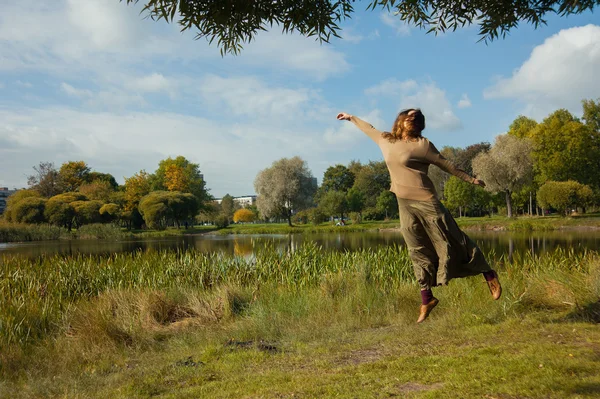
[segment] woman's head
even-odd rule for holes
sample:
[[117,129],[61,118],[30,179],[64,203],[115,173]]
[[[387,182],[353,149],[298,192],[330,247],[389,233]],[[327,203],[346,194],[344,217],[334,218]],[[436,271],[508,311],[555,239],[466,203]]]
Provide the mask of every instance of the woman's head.
[[416,139],[421,137],[421,133],[425,128],[425,118],[420,109],[411,109],[402,110],[398,115],[393,125],[391,133],[386,133],[386,137],[388,140],[393,142],[397,140],[407,140]]

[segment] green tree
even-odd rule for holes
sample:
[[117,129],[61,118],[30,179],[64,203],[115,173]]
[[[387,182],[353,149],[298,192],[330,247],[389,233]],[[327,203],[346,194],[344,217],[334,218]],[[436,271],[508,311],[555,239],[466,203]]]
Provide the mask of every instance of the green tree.
[[[195,30],[197,38],[205,38],[211,43],[216,42],[222,53],[240,53],[244,43],[252,41],[258,32],[277,26],[285,33],[297,32],[308,37],[315,37],[320,41],[328,43],[331,37],[340,37],[341,22],[353,14],[355,0],[326,1],[320,0],[281,0],[277,1],[267,0],[194,1],[184,0],[143,0],[144,10],[151,19],[178,23],[183,31],[191,29]],[[431,0],[398,1],[393,0],[370,0],[366,9],[381,9],[393,13],[398,20],[438,34],[473,24],[478,25],[481,39],[487,41],[502,37],[523,22],[537,27],[546,23],[547,14],[565,16],[595,9],[598,4],[598,0],[584,1],[552,1],[536,2],[517,0],[505,0],[497,1],[475,0],[467,2],[456,0],[443,1]],[[127,4],[138,3],[140,0],[124,0]]]
[[25,190],[19,190],[9,196],[6,202],[6,208],[4,213],[6,221],[11,222],[17,222],[14,218],[17,214],[13,215],[13,211],[17,206],[20,202],[27,198],[33,197],[34,198],[38,198],[42,195],[36,190],[32,189]]
[[150,193],[151,190],[150,175],[142,169],[141,171],[128,178],[125,178],[124,205],[123,206],[122,216],[127,222],[127,227],[130,228],[133,226],[139,228],[143,222],[143,219],[139,210],[139,201],[145,196]]
[[321,187],[325,192],[330,191],[337,191],[346,192],[353,186],[354,182],[354,176],[350,170],[344,165],[339,164],[337,165],[328,167],[324,174],[323,181]]
[[600,138],[592,129],[581,122],[566,110],[558,110],[550,115],[534,129],[531,135],[534,145],[534,153],[536,177],[536,181],[541,184],[547,181],[560,181],[573,180],[594,186],[598,185],[600,150]]
[[475,197],[475,186],[452,175],[447,181],[444,188],[444,203],[446,207],[452,210],[458,209],[460,218],[463,216],[463,210],[468,207],[473,205]]
[[102,219],[100,211],[103,205],[103,201],[93,200],[90,201],[86,200],[84,201],[74,201],[69,204],[73,207],[74,213],[74,223],[77,229],[78,228],[86,224],[95,223],[100,223]]
[[573,181],[559,182],[549,181],[541,186],[537,194],[538,201],[541,207],[546,209],[550,207],[554,208],[560,211],[563,215],[568,216],[572,209],[576,209],[579,207],[584,208],[593,200],[593,191],[589,186]]
[[35,173],[27,177],[27,180],[29,188],[35,190],[40,193],[41,196],[48,198],[61,193],[61,189],[59,183],[59,173],[52,162],[40,162],[39,165],[33,167]]
[[77,191],[82,184],[89,182],[89,175],[91,171],[90,167],[83,161],[69,161],[62,164],[59,170],[58,175],[59,184],[61,189],[60,191],[64,193]]
[[346,196],[348,207],[349,212],[357,212],[361,216],[365,205],[365,201],[364,196],[357,188],[353,187],[348,190]]
[[88,199],[80,193],[72,192],[57,195],[52,197],[46,202],[45,215],[46,220],[51,224],[64,227],[71,231],[73,225],[75,216],[75,210],[71,203],[78,201],[84,201]]
[[140,199],[139,210],[147,226],[154,229],[165,229],[171,220],[179,228],[181,221],[194,217],[198,210],[198,203],[197,199],[193,194],[189,193],[158,191],[154,191]]
[[593,100],[582,100],[583,114],[582,119],[585,121],[586,125],[596,133],[600,133],[600,98],[595,101]]
[[11,210],[12,218],[13,221],[19,223],[41,223],[45,222],[44,212],[45,210],[46,199],[37,197],[26,197],[14,205]]
[[381,192],[377,200],[376,208],[381,212],[385,214],[386,219],[395,217],[398,213],[398,206],[397,199],[394,193],[387,190]]
[[388,169],[384,161],[370,161],[368,164],[363,166],[359,171],[354,183],[353,187],[361,193],[364,199],[365,208],[375,208],[377,204],[377,200],[382,192],[389,190],[391,183]]
[[277,161],[273,162],[272,166],[259,172],[254,183],[255,190],[258,195],[257,206],[261,214],[265,217],[282,217],[286,219],[291,227],[292,225],[291,217],[294,211],[298,211],[310,207],[313,203],[313,198],[317,189],[314,178],[305,161],[298,156],[291,158],[283,158]]
[[105,222],[112,222],[121,218],[122,217],[121,213],[122,209],[118,204],[114,203],[108,203],[103,205],[99,210],[99,213]]
[[78,192],[82,193],[91,200],[99,200],[105,202],[109,202],[111,197],[115,190],[113,186],[109,181],[103,180],[95,180],[90,183],[85,183],[80,186]]
[[535,128],[537,127],[538,123],[534,120],[525,116],[519,115],[511,124],[507,133],[516,137],[521,138],[530,138]]
[[478,177],[485,181],[487,190],[495,193],[500,192],[504,193],[506,201],[508,218],[513,216],[512,207],[512,192],[519,190],[522,186],[531,182],[533,170],[533,163],[531,157],[533,147],[529,139],[521,139],[511,135],[506,134],[497,136],[494,144],[490,151],[486,153],[480,153],[473,161],[473,170]]
[[344,192],[331,190],[322,195],[319,203],[319,207],[323,212],[323,213],[332,217],[339,216],[343,220],[345,214],[348,210],[348,205],[346,196]]
[[88,181],[92,183],[99,182],[105,182],[109,184],[113,191],[118,189],[118,184],[116,180],[113,175],[106,173],[102,173],[94,171],[88,174]]

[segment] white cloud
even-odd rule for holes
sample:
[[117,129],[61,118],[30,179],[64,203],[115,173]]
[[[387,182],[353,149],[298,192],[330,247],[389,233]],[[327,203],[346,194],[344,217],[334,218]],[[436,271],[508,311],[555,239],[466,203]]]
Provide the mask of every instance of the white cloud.
[[596,98],[600,90],[600,80],[597,75],[600,70],[600,26],[590,24],[586,26],[565,29],[546,39],[544,43],[534,48],[529,58],[508,78],[500,78],[495,84],[484,91],[484,97],[488,99],[495,98],[512,98],[524,104],[526,114],[538,118],[543,117],[557,108],[566,108],[578,113],[581,109],[580,100],[587,98]]
[[399,93],[403,93],[407,92],[411,90],[417,89],[418,85],[415,80],[410,80],[400,81],[395,78],[390,78],[374,86],[369,87],[364,91],[366,95],[371,96],[388,96],[390,97],[398,95]]
[[457,105],[458,108],[468,108],[472,106],[472,104],[467,94],[463,94]]
[[69,84],[68,84],[64,82],[62,83],[61,84],[61,90],[71,97],[82,98],[87,98],[92,97],[93,93],[89,90],[85,89],[78,89]]
[[414,108],[420,108],[426,116],[426,124],[428,128],[443,130],[455,130],[461,128],[462,124],[459,118],[453,113],[451,102],[447,99],[446,92],[438,87],[435,82],[420,83],[414,80],[399,81],[393,77],[365,90],[365,94],[372,97],[388,97],[384,100],[389,102],[389,99],[398,98],[399,109]]
[[227,105],[227,112],[237,116],[242,115],[250,116],[254,118],[264,117],[274,120],[287,120],[299,117],[308,111],[310,101],[310,108],[316,107],[319,100],[317,94],[310,90],[304,88],[292,89],[281,87],[271,87],[255,77],[239,77],[225,78],[215,75],[208,75],[200,81],[196,90],[201,94],[205,102],[222,110],[222,104]]
[[173,89],[173,83],[169,79],[165,78],[162,74],[156,73],[152,73],[152,74],[130,80],[131,81],[126,82],[126,86],[132,89],[137,90],[143,92],[158,92],[165,91],[167,92]]
[[318,79],[322,80],[332,76],[340,75],[348,71],[350,67],[344,54],[336,50],[332,44],[320,43],[313,38],[304,37],[297,34],[282,34],[276,25],[270,32],[261,32],[254,41],[246,45],[240,56],[236,57],[235,62],[242,62],[251,65],[266,65],[279,72],[283,70],[298,71]]
[[407,36],[411,34],[411,29],[409,25],[401,20],[398,16],[388,13],[382,13],[380,16],[380,20],[386,25],[394,29],[396,33],[396,35],[401,36]]

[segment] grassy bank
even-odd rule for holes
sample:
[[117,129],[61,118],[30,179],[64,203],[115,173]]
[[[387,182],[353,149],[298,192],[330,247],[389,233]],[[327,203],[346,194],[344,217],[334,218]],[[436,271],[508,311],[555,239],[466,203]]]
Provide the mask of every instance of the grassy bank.
[[434,290],[441,302],[425,325],[414,325],[419,304],[418,291],[405,250],[393,247],[350,253],[327,253],[309,244],[292,254],[282,254],[267,246],[258,252],[255,260],[190,252],[157,252],[97,257],[47,258],[34,261],[5,257],[1,266],[0,291],[2,330],[0,397],[189,397],[234,398],[329,397],[359,398],[386,397],[447,398],[461,397],[536,398],[596,397],[599,392],[600,340],[600,256],[594,252],[575,254],[559,251],[537,258],[516,256],[510,264],[501,259],[492,261],[501,274],[505,292],[500,302],[492,301],[483,280],[477,277],[453,281],[449,286]]

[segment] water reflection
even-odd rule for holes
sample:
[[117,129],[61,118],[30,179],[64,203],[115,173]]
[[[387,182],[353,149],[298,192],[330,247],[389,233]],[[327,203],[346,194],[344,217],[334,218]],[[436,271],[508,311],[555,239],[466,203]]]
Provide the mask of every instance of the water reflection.
[[[400,232],[363,232],[361,233],[329,233],[314,235],[243,235],[227,236],[205,235],[122,241],[96,240],[82,240],[0,244],[0,254],[17,254],[29,257],[38,257],[44,255],[61,254],[67,256],[82,254],[102,254],[156,250],[183,250],[191,248],[204,253],[217,252],[242,256],[251,256],[256,245],[266,242],[270,242],[281,250],[294,250],[306,242],[314,242],[327,251],[353,251],[365,248],[375,248],[392,244],[405,245]],[[600,231],[555,231],[553,232],[515,233],[505,232],[469,232],[469,236],[477,242],[484,252],[511,256],[516,253],[528,252],[536,255],[553,250],[558,247],[580,251],[587,249],[600,250]]]

